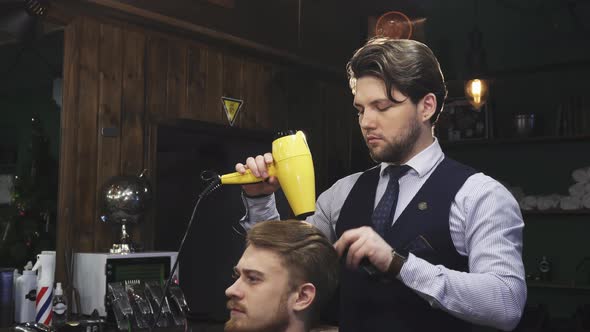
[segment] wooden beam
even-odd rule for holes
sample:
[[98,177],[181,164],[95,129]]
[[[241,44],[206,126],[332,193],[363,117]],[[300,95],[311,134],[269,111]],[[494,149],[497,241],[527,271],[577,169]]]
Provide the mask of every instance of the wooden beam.
[[[227,33],[221,32],[180,19],[157,13],[141,8],[114,0],[88,0],[80,1],[60,0],[63,2],[71,2],[71,6],[84,13],[93,16],[100,15],[113,16],[113,11],[117,14],[124,14],[125,17],[115,17],[131,23],[147,24],[151,27],[155,24],[173,28],[176,33],[188,33],[193,36],[198,36],[205,39],[218,41],[243,49],[252,51],[258,54],[267,55],[289,63],[300,65],[324,73],[341,77],[345,74],[342,69],[324,65],[283,50],[278,49],[242,38]],[[102,8],[103,12],[96,13],[91,10],[92,7]],[[104,9],[110,10],[110,13]]]
[[235,8],[235,0],[207,0],[209,3],[227,8],[231,9]]
[[57,24],[64,25],[64,26],[72,22],[76,16],[74,12],[65,5],[59,1],[51,2],[51,5],[48,10],[45,18],[44,19]]

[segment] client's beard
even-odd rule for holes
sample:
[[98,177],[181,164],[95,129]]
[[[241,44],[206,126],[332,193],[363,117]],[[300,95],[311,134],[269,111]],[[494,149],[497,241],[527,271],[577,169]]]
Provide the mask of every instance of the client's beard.
[[[249,321],[249,317],[237,318],[232,317],[225,323],[224,330],[226,332],[273,332],[284,331],[287,327],[289,323],[287,308],[287,297],[285,296],[281,301],[276,311],[270,320],[265,322],[260,325],[255,322]],[[246,312],[245,308],[235,301],[229,300],[226,307],[232,307],[244,312]]]

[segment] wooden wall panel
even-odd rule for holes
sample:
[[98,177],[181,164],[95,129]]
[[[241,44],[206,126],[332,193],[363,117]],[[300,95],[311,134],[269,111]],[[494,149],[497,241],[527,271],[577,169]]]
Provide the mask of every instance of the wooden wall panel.
[[[113,176],[119,175],[121,160],[121,146],[120,142],[121,132],[121,118],[122,76],[123,58],[113,50],[122,49],[123,41],[123,34],[121,28],[108,25],[100,24],[99,51],[99,97],[98,120],[98,137],[96,193],[97,211],[94,220],[99,220],[101,213],[101,190],[106,181]],[[95,231],[98,248],[110,247],[108,241],[112,236],[113,226],[98,222],[95,225]],[[103,128],[114,128],[120,133],[114,137],[108,137],[101,135]]]
[[168,60],[167,93],[167,117],[172,118],[189,118],[186,107],[187,85],[187,49],[186,44],[175,42],[168,45]]
[[63,90],[63,105],[61,115],[59,184],[57,218],[58,223],[57,232],[56,250],[58,254],[56,258],[56,280],[66,280],[65,276],[66,266],[64,257],[71,255],[73,249],[77,250],[77,240],[74,244],[72,234],[78,220],[76,207],[77,187],[77,152],[78,118],[77,105],[78,95],[77,90],[79,82],[79,50],[80,36],[79,21],[74,21],[64,29],[64,56],[63,75],[64,79]]
[[[244,91],[242,82],[243,78],[244,62],[242,59],[233,54],[223,54],[222,74],[222,96],[244,100]],[[244,127],[245,125],[242,115],[244,114],[240,114],[233,125],[237,127]],[[223,114],[227,120],[227,117],[224,110]]]
[[167,114],[167,96],[168,56],[168,46],[169,42],[164,38],[152,35],[147,37],[146,56],[146,71],[145,75],[146,79],[146,103],[147,119],[150,121],[157,121],[158,118],[163,117]]
[[77,197],[77,205],[79,209],[76,233],[79,237],[78,249],[82,251],[91,251],[96,249],[94,227],[96,223],[96,199],[97,151],[97,128],[98,100],[98,57],[100,24],[94,20],[83,20],[81,24],[80,44],[79,83],[77,93],[79,95],[77,109],[79,113],[79,119],[77,169],[78,187],[85,189],[79,191]]
[[[145,63],[146,38],[144,33],[124,30],[122,51],[123,55],[123,80],[122,103],[121,132],[121,157],[120,174],[125,175],[139,175],[144,168],[145,136]],[[137,243],[142,243],[142,227],[131,226],[129,230],[133,241]]]
[[257,122],[257,112],[260,111],[260,98],[258,98],[259,94],[263,87],[259,78],[262,67],[260,63],[253,61],[244,61],[243,68],[243,73],[241,81],[241,87],[244,103],[238,115],[238,120],[237,124],[241,127],[252,128],[263,128]]
[[222,53],[214,48],[208,47],[207,50],[207,64],[206,79],[207,81],[206,86],[207,92],[205,106],[205,113],[207,114],[204,118],[204,120],[216,123],[225,124],[227,123],[227,118],[222,108],[221,97],[223,93],[223,60]]
[[[156,158],[157,128],[154,124],[166,115],[167,85],[168,41],[164,38],[148,34],[147,39],[145,64],[146,64],[145,74],[146,88],[146,94],[145,98],[146,104],[145,116],[146,150],[144,162],[147,169],[147,176],[150,180],[156,173]],[[145,224],[145,231],[142,232],[142,239],[147,249],[153,249],[154,234],[150,231],[154,226],[154,215],[152,210],[146,215]],[[152,190],[158,190],[152,180]]]
[[122,156],[120,173],[126,175],[136,175],[140,174],[144,167],[143,163],[144,155],[144,138],[145,92],[144,62],[145,50],[145,35],[137,32],[128,31],[124,33],[123,58],[123,80],[121,138],[121,152]]
[[314,84],[314,80],[310,79],[307,74],[294,68],[292,69],[288,69],[284,74],[285,85],[287,97],[287,102],[286,109],[282,111],[287,113],[284,115],[287,119],[288,129],[304,129],[308,131],[312,124],[310,120],[311,111],[311,106],[318,101],[313,100]]
[[[157,172],[157,129],[156,122],[148,122],[146,115],[145,136],[145,144],[144,163],[146,171],[144,175],[150,180],[154,179],[155,175]],[[146,250],[154,250],[154,243],[155,235],[153,230],[155,229],[155,211],[149,210],[144,217],[143,225],[139,227],[140,238],[145,249]],[[152,199],[157,199],[155,194],[157,191],[157,187],[155,181],[150,181],[153,196]],[[137,229],[133,235],[138,233]]]
[[258,90],[254,92],[257,100],[256,104],[257,106],[255,123],[256,121],[257,126],[265,129],[269,129],[273,128],[272,117],[271,95],[259,93],[261,91],[265,91],[269,94],[272,90],[272,65],[263,62],[258,69],[257,80],[258,84],[257,86]]
[[195,44],[190,44],[187,50],[187,110],[189,115],[188,118],[195,119],[209,120],[208,116],[210,113],[206,111],[206,95],[207,91],[206,87],[207,77],[207,50],[204,46]]
[[275,129],[278,130],[288,129],[288,119],[286,115],[288,112],[289,97],[288,92],[288,80],[286,75],[287,69],[286,67],[279,65],[274,65],[271,70],[271,82],[269,90],[270,94],[269,98],[271,111],[271,121]]

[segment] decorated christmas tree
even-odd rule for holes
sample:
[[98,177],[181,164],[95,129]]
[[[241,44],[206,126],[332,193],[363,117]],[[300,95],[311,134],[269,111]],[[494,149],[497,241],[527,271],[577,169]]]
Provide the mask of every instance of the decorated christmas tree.
[[34,116],[31,120],[31,141],[29,147],[30,156],[15,173],[12,191],[12,200],[11,204],[0,209],[0,225],[5,225],[0,230],[0,260],[3,266],[23,267],[30,260],[35,261],[35,255],[44,250],[55,250],[55,225],[57,201],[57,163],[51,156],[49,152],[49,140],[38,117]]

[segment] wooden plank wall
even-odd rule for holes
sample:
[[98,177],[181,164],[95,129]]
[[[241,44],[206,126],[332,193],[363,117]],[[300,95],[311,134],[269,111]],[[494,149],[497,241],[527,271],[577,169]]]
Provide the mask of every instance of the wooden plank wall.
[[[190,119],[228,125],[221,103],[221,95],[246,100],[234,126],[246,128],[279,129],[294,128],[307,130],[316,169],[318,193],[327,188],[334,180],[350,172],[350,132],[355,120],[351,105],[351,98],[345,77],[327,78],[300,67],[244,55],[235,50],[212,47],[202,43],[114,22],[108,22],[86,17],[78,17],[67,26],[65,32],[64,85],[58,219],[58,254],[57,279],[65,281],[64,254],[72,251],[106,251],[116,238],[113,226],[100,222],[100,189],[111,176],[137,174],[146,168],[149,176],[155,173],[155,130],[157,122],[178,119]],[[142,226],[133,228],[133,239],[145,244],[148,250],[154,245],[153,220],[149,219]],[[119,134],[114,137],[102,136],[103,128],[116,128]]]

